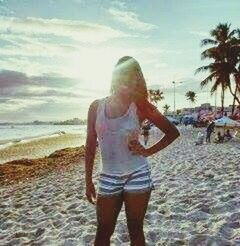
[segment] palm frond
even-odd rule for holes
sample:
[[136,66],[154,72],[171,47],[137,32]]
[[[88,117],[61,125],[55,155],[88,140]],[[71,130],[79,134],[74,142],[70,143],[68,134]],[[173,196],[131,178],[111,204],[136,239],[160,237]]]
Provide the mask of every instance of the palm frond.
[[212,58],[216,60],[220,60],[221,56],[221,55],[217,47],[211,47],[211,48],[204,50],[201,54],[201,59],[203,60],[208,58]]
[[211,95],[211,97],[216,90],[217,90],[218,86],[217,84],[214,84],[211,89],[210,91]]
[[205,39],[201,40],[201,45],[200,43],[201,47],[203,46],[210,45],[217,45],[217,41],[216,41],[212,39]]
[[210,68],[210,65],[206,65],[208,66],[203,66],[196,69],[194,74],[196,74],[200,72],[205,72],[209,70],[210,70],[211,66]]
[[236,32],[238,36],[239,39],[240,37],[240,29],[238,28]]
[[225,23],[219,23],[216,28],[210,31],[210,35],[215,38],[216,41],[220,43],[224,43],[228,38],[228,36],[231,24]]
[[236,34],[237,34],[238,30],[236,29],[232,30],[228,35],[229,40],[231,38]]
[[201,82],[200,84],[201,88],[202,88],[207,85],[207,84],[213,80],[216,74],[217,73],[213,73],[211,74],[206,78],[202,81]]

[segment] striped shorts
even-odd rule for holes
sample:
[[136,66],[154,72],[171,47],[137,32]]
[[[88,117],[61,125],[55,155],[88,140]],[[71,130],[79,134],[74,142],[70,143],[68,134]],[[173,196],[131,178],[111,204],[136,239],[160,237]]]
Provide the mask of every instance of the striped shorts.
[[115,195],[119,194],[123,192],[131,192],[135,193],[148,191],[151,190],[155,190],[155,187],[151,176],[151,172],[149,168],[147,167],[135,171],[129,174],[125,175],[114,175],[110,174],[100,173],[100,176],[98,180],[98,195],[102,196],[103,195]]

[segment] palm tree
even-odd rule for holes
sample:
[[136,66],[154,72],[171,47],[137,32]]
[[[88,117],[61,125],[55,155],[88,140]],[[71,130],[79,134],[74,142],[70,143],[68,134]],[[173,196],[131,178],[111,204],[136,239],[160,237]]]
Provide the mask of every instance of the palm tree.
[[179,109],[176,110],[177,115],[181,114],[181,110]]
[[197,69],[195,73],[202,71],[209,71],[210,75],[201,82],[201,87],[205,86],[211,81],[215,81],[211,89],[211,96],[220,86],[221,90],[221,100],[222,114],[224,110],[224,103],[225,91],[228,87],[230,92],[236,100],[240,103],[239,100],[240,100],[233,91],[231,86],[230,79],[230,75],[234,73],[237,60],[235,56],[232,55],[238,50],[237,46],[238,40],[235,35],[239,31],[235,29],[231,31],[230,28],[231,25],[227,23],[223,24],[220,23],[216,28],[210,31],[211,38],[205,39],[200,42],[202,46],[210,45],[214,45],[213,47],[209,48],[202,52],[201,57],[203,59],[212,59],[215,61],[206,66],[203,66]]
[[187,101],[188,99],[191,103],[195,103],[196,101],[196,93],[193,91],[189,91],[184,95],[187,97]]
[[163,106],[164,112],[165,115],[168,111],[170,107],[170,105],[166,104]]
[[193,103],[197,102],[196,101],[196,93],[193,91],[189,91],[184,95],[188,98],[186,99]]
[[158,89],[155,90],[151,89],[149,91],[148,89],[149,96],[149,100],[157,106],[158,102],[164,99],[163,92]]

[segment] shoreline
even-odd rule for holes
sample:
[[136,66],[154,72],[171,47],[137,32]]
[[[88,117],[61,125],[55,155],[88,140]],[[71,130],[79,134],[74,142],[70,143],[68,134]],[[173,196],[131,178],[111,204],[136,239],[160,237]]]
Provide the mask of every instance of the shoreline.
[[30,142],[37,141],[43,139],[54,137],[57,137],[61,135],[66,134],[65,132],[57,132],[50,134],[42,135],[31,137],[27,137],[22,139],[22,138],[11,139],[3,140],[0,141],[0,149],[4,149],[3,150],[15,144],[20,144]]
[[85,138],[82,134],[69,133],[56,136],[51,136],[43,137],[36,139],[31,140],[33,141],[28,141],[17,143],[12,144],[12,145],[0,150],[0,167],[4,163],[15,160],[18,160],[24,158],[30,159],[34,159],[44,157],[50,155],[52,152],[69,147],[78,147],[85,144]]

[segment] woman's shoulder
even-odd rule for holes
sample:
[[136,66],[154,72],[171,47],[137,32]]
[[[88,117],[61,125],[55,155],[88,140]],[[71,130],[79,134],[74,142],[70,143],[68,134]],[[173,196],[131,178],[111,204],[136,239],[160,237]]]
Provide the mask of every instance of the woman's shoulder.
[[91,113],[96,114],[98,111],[100,105],[104,105],[103,104],[107,97],[102,98],[96,99],[90,103],[89,109],[89,113]]
[[98,107],[99,103],[99,99],[95,99],[95,100],[91,102],[89,107],[89,111],[95,111]]
[[99,104],[105,101],[107,97],[102,98],[96,99],[90,103],[90,108],[93,108],[98,107]]

